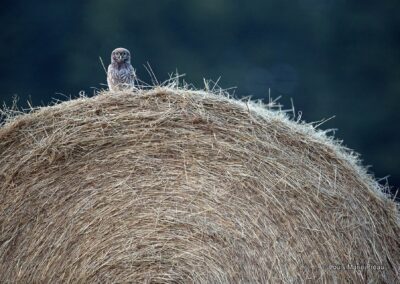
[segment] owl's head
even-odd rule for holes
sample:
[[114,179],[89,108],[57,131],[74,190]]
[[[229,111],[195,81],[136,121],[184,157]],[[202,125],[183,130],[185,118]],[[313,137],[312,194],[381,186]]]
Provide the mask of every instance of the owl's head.
[[111,62],[120,64],[123,63],[130,63],[130,60],[131,58],[129,50],[128,50],[124,48],[117,48],[112,52],[111,57]]

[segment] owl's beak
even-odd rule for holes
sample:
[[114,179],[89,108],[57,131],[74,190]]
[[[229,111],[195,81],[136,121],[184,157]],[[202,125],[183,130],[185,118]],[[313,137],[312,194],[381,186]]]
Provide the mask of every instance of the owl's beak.
[[119,62],[120,60],[121,62],[122,57],[120,54],[118,57]]

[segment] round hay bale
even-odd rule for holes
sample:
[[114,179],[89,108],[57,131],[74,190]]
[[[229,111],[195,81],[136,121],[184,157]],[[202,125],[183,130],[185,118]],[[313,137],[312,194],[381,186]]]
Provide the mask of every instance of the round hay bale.
[[259,104],[242,102],[219,94],[166,87],[117,93],[106,92],[93,98],[81,98],[38,110],[9,120],[0,130],[0,282],[38,283],[99,282],[125,283],[130,282],[160,283],[167,282],[223,283],[332,281],[361,283],[370,282],[394,283],[399,280],[400,258],[400,221],[395,203],[383,194],[381,188],[366,172],[351,153],[311,125],[290,120],[283,112],[271,110]]

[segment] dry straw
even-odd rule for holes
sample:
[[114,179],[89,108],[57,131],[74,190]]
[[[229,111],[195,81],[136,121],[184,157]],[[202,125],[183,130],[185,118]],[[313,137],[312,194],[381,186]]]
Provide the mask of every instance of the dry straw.
[[182,283],[260,283],[321,281],[343,283],[394,283],[400,280],[400,223],[396,206],[359,164],[355,156],[312,125],[289,119],[285,113],[260,104],[232,99],[221,92],[197,91],[170,86],[117,93],[104,92],[92,98],[83,97],[9,118],[0,130],[0,282],[37,283],[99,282]]

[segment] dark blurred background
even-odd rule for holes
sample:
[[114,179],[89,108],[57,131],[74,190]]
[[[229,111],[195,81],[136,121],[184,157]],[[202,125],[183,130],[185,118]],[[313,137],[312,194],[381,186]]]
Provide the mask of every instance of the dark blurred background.
[[336,116],[320,128],[338,128],[334,136],[343,140],[345,145],[362,154],[364,165],[373,165],[370,170],[384,185],[388,179],[393,193],[400,185],[400,133],[398,124],[400,120],[400,0],[365,1],[328,0],[230,1],[226,0],[158,1],[121,0],[55,1],[3,1],[0,22],[0,101],[10,105],[14,94],[20,98],[19,105],[24,107],[28,99],[35,105],[48,104],[53,98],[65,100],[64,95],[76,97],[81,90],[90,95],[107,81],[98,56],[108,65],[110,53],[115,47],[124,46],[133,52],[133,64],[142,80],[152,82],[143,65],[149,62],[160,81],[167,79],[168,74],[177,71],[186,74],[185,80],[199,88],[203,87],[203,77],[216,81],[220,77],[219,85],[224,88],[236,87],[236,95],[268,99],[269,88],[273,97],[283,96],[280,101],[286,108],[290,108],[292,98],[297,111],[302,111],[304,119],[309,122]]

